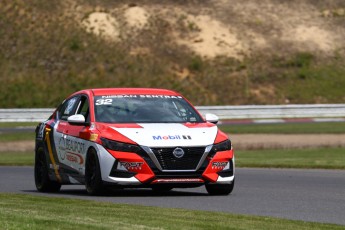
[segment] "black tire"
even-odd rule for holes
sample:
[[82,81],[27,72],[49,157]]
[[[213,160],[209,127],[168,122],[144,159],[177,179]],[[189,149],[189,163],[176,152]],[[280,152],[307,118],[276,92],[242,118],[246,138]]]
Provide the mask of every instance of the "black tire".
[[60,191],[61,185],[59,182],[50,180],[49,175],[48,167],[48,163],[44,152],[41,148],[36,153],[34,171],[35,183],[36,187],[39,192],[56,192]]
[[234,180],[232,184],[207,184],[205,185],[206,189],[210,196],[211,195],[228,195],[232,192],[234,188],[235,180]]
[[87,155],[86,163],[85,168],[85,186],[87,191],[89,195],[99,195],[103,194],[104,190],[103,182],[102,180],[100,167],[98,158],[96,150],[92,149],[90,149]]

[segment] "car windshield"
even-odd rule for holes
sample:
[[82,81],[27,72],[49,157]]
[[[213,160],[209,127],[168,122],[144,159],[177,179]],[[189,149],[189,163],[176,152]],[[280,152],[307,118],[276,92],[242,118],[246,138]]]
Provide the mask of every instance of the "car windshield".
[[95,117],[97,122],[114,123],[182,123],[186,122],[199,123],[204,122],[203,120],[193,107],[180,96],[154,95],[104,95],[104,96],[95,96]]

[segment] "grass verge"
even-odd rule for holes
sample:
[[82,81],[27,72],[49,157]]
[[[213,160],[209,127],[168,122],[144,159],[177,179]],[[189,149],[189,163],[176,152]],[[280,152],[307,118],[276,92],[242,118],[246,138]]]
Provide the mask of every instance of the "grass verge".
[[21,141],[30,140],[34,141],[35,139],[35,133],[33,132],[20,132],[16,133],[4,133],[0,134],[0,143],[2,142],[17,141]]
[[321,122],[319,123],[294,123],[272,124],[247,124],[225,125],[221,125],[219,126],[222,131],[227,133],[236,134],[248,133],[249,134],[277,134],[275,133],[284,134],[345,134],[345,122]]
[[0,128],[6,128],[23,127],[35,127],[37,126],[39,122],[0,122]]
[[[316,149],[286,149],[282,150],[278,149],[272,150],[240,150],[236,151],[236,167],[249,167],[282,168],[307,168],[330,169],[345,169],[345,165],[344,150],[341,148],[318,148]],[[34,152],[7,152],[1,153],[0,151],[0,165],[5,166],[12,166],[16,165],[18,166],[27,165],[32,166],[34,163]]]
[[52,198],[37,196],[5,194],[0,194],[0,224],[5,229],[113,229],[254,229],[327,229],[345,229],[344,226],[329,224],[325,224],[297,221],[285,220],[276,218],[248,216],[244,215],[236,215],[218,212],[198,211],[141,206],[136,205],[114,204],[81,200],[60,198]]
[[19,166],[34,165],[34,152],[32,151],[30,152],[0,152],[0,166]]
[[267,150],[256,150],[240,151],[236,151],[236,166],[241,167],[253,167],[276,168],[307,168],[330,169],[345,169],[345,164],[344,149],[340,148],[319,148],[315,149],[305,149]]

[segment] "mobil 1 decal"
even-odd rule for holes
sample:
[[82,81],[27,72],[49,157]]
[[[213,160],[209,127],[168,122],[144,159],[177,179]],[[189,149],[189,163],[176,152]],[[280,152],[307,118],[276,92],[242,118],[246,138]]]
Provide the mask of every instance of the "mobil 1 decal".
[[192,137],[188,135],[154,135],[152,136],[153,140],[183,140],[181,139],[188,140],[192,140]]

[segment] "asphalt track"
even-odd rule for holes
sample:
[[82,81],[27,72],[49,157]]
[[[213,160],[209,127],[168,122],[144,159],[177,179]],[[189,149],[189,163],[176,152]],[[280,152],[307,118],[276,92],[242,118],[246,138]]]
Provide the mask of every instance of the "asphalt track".
[[50,196],[74,198],[119,203],[178,208],[198,210],[218,211],[231,213],[278,217],[288,219],[340,224],[345,226],[345,170],[301,170],[279,169],[255,169],[241,168],[236,170],[236,184],[235,189],[231,195],[227,196],[208,196],[204,187],[189,189],[176,189],[164,195],[158,195],[154,193],[149,189],[136,189],[116,190],[102,197],[91,197],[87,195],[83,186],[63,186],[60,193],[50,194],[38,193],[35,188],[32,167],[0,167],[0,192]]

